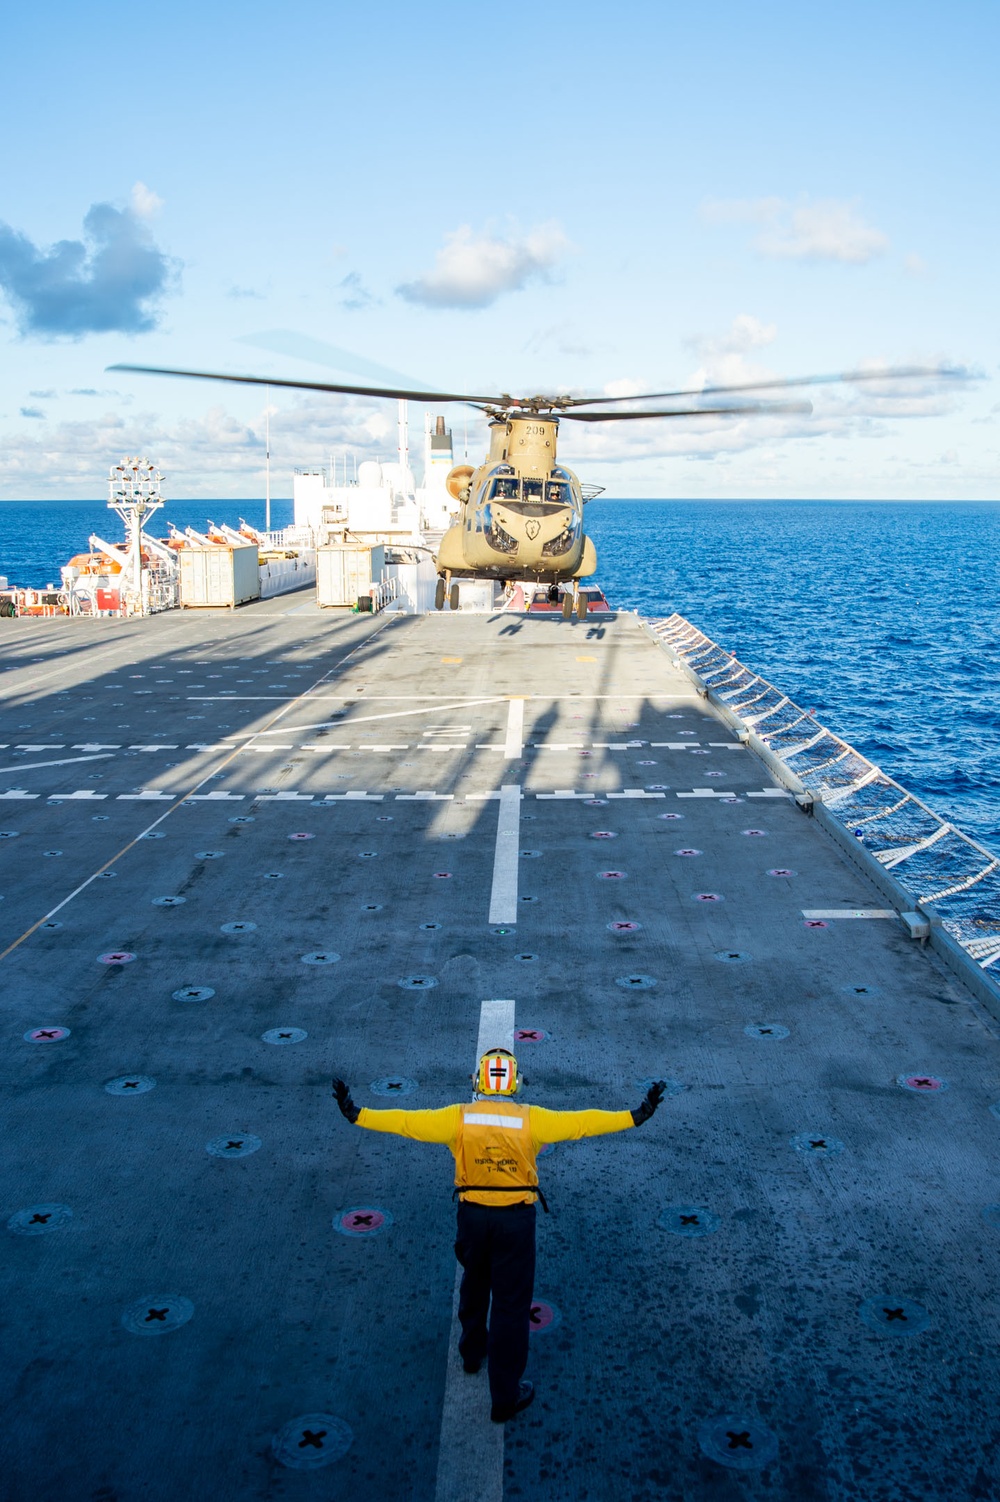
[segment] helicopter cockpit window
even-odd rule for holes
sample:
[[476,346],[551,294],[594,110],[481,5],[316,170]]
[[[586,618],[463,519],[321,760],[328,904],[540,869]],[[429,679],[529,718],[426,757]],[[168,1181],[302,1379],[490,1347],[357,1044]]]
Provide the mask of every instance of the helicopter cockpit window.
[[534,501],[541,502],[544,498],[543,493],[544,489],[542,481],[537,479],[524,479],[522,487],[524,501]]
[[506,500],[516,500],[518,496],[518,482],[516,477],[498,477],[493,482],[490,494],[491,499]]

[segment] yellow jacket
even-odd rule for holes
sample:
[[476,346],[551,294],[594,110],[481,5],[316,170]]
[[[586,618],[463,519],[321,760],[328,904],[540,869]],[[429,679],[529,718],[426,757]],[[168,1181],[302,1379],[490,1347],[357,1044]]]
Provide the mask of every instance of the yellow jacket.
[[556,1111],[533,1105],[518,1105],[506,1097],[450,1106],[434,1110],[360,1109],[357,1124],[366,1129],[403,1136],[419,1141],[447,1145],[455,1158],[455,1182],[464,1200],[482,1204],[501,1205],[536,1202],[533,1186],[538,1184],[536,1157],[541,1146],[619,1131],[635,1126],[631,1111]]

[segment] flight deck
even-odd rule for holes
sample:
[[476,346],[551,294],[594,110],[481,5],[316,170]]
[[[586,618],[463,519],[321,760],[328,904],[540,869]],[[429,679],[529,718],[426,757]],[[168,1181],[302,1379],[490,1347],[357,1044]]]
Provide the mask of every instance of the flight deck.
[[[1000,1030],[988,1007],[906,929],[882,892],[746,747],[638,617],[618,612],[573,622],[527,615],[332,616],[293,594],[244,607],[136,620],[0,621],[0,995],[3,1012],[3,1494],[14,1502],[329,1502],[623,1502],[766,1499],[892,1502],[996,1497],[1000,1483],[994,1415],[1000,1314]],[[346,1077],[359,1105],[439,1106],[469,1098],[477,1047],[513,1040],[528,1099],[558,1109],[636,1107],[652,1079],[668,1080],[668,1099],[643,1128],[545,1152],[529,1370],[535,1405],[505,1426],[490,1424],[486,1375],[466,1376],[456,1355],[453,1163],[448,1151],[351,1129],[336,1109],[329,1078]]]

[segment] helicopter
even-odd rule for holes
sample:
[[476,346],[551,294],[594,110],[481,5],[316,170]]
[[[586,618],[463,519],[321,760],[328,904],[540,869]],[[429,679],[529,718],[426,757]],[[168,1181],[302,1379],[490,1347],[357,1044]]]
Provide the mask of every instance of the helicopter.
[[[584,508],[603,488],[585,484],[557,458],[560,421],[595,422],[810,414],[811,402],[746,399],[751,392],[834,383],[967,376],[965,369],[941,367],[904,367],[873,369],[615,397],[481,395],[219,373],[118,363],[109,370],[433,403],[465,403],[489,418],[490,450],[480,465],[455,465],[445,479],[446,489],[458,507],[457,518],[444,533],[434,559],[437,575],[435,609],[460,607],[460,577],[548,585],[553,604],[561,597],[563,618],[585,618],[589,599],[579,582],[597,572],[597,550],[584,529]],[[634,408],[639,402],[669,402],[675,404],[655,410]]]

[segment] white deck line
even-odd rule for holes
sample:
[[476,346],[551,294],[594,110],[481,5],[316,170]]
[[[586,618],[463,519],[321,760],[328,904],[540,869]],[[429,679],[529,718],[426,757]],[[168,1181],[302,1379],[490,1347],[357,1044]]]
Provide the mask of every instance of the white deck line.
[[[462,1269],[456,1268],[452,1314],[442,1412],[434,1502],[503,1502],[504,1426],[489,1420],[485,1369],[476,1377],[465,1373],[458,1352],[458,1301]],[[481,1003],[476,1060],[488,1049],[513,1045],[515,1002],[511,1000],[485,1000]]]
[[519,785],[507,784],[499,790],[499,808],[492,885],[488,920],[490,924],[517,923],[519,825],[520,818],[521,790]]
[[519,760],[522,754],[523,744],[524,701],[523,697],[509,700],[508,718],[504,748],[504,759]]

